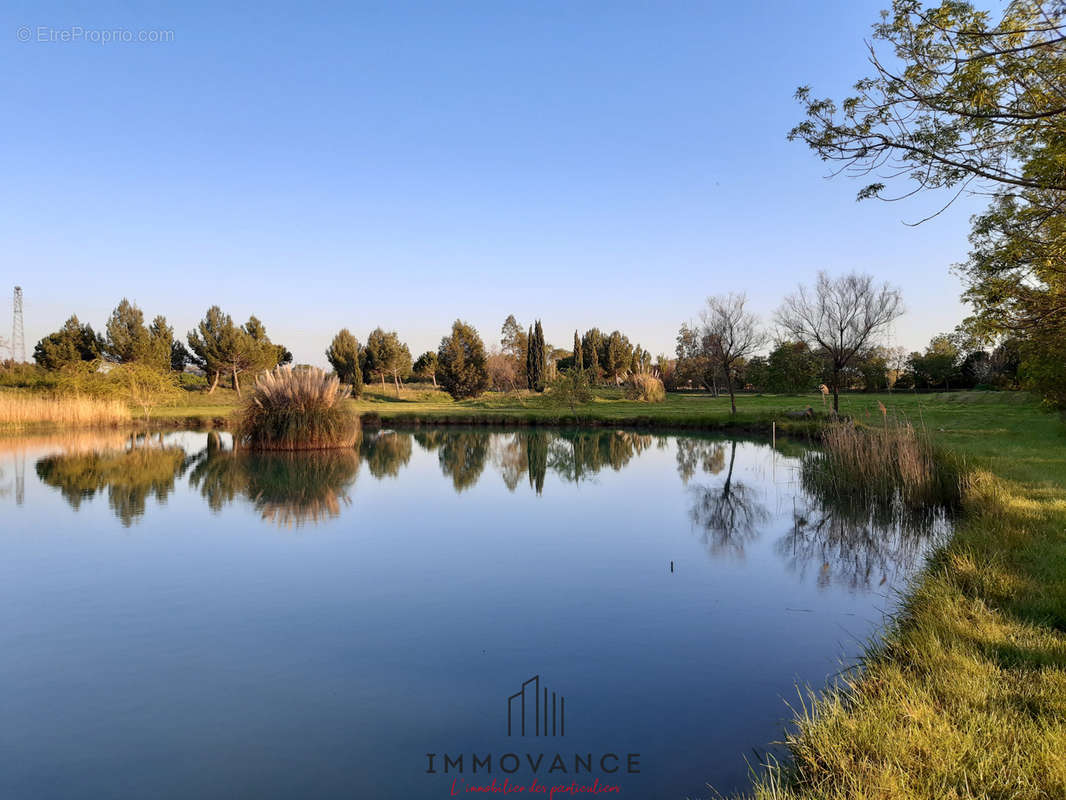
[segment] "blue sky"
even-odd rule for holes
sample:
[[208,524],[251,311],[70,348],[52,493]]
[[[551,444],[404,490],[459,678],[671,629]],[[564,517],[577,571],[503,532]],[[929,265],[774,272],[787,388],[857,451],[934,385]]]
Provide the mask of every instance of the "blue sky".
[[[892,343],[917,348],[966,314],[950,266],[966,257],[968,217],[982,205],[968,200],[917,229],[902,225],[939,207],[932,197],[895,204],[855,201],[856,181],[826,178],[827,166],[785,134],[802,114],[791,95],[801,82],[838,99],[867,70],[864,41],[886,0],[836,0],[832,2],[492,2],[248,5],[8,2],[0,12],[0,52],[5,98],[0,137],[4,181],[0,197],[0,292],[24,286],[27,348],[73,313],[98,328],[123,295],[186,332],[214,302],[241,321],[254,312],[301,362],[324,363],[323,351],[334,331],[346,325],[362,340],[375,325],[397,330],[415,353],[435,346],[457,316],[472,322],[491,344],[509,312],[525,324],[540,316],[549,342],[569,347],[574,328],[621,329],[653,352],[672,352],[678,325],[698,313],[704,295],[746,290],[753,309],[768,319],[783,295],[819,271],[865,270],[902,288],[908,312],[896,326]],[[170,43],[36,41],[76,30],[172,30]]]

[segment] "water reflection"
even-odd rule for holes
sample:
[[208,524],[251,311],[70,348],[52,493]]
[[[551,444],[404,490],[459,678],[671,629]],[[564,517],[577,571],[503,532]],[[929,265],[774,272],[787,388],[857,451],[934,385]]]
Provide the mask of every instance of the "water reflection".
[[[761,501],[759,489],[734,478],[737,449],[737,441],[731,441],[729,448],[728,468],[722,481],[714,485],[692,485],[690,491],[694,497],[689,516],[701,532],[701,537],[712,555],[744,556],[744,545],[759,535],[759,524],[768,519],[769,513]],[[694,465],[697,461],[707,473],[716,474],[725,469],[725,446],[716,443],[711,447],[678,449],[678,467],[684,483],[694,471]]]
[[688,517],[710,556],[742,558],[761,535],[773,535],[772,550],[792,572],[823,587],[831,584],[856,589],[871,589],[910,569],[925,550],[929,535],[947,529],[946,516],[935,510],[918,519],[893,506],[850,508],[799,483],[798,459],[781,455],[762,445],[700,437],[670,437],[620,430],[556,431],[537,428],[504,432],[481,429],[421,429],[414,433],[385,430],[366,435],[358,449],[293,453],[233,452],[228,435],[217,432],[156,437],[109,437],[55,442],[64,452],[39,458],[35,469],[42,483],[56,489],[73,509],[105,490],[111,510],[127,527],[143,516],[150,496],[164,503],[186,473],[189,485],[214,512],[236,502],[249,503],[263,519],[286,527],[313,524],[335,518],[353,507],[351,494],[362,462],[376,480],[400,479],[417,452],[434,454],[441,472],[458,494],[474,489],[489,468],[499,474],[510,493],[525,484],[538,496],[550,491],[550,478],[572,485],[594,480],[607,469],[618,473],[653,448],[675,447],[676,472],[685,490]]
[[194,457],[189,484],[198,489],[211,508],[216,511],[240,497],[250,501],[263,519],[285,527],[311,524],[339,516],[343,508],[351,505],[350,490],[356,479],[360,464],[359,454],[350,448],[313,452],[277,452],[261,453],[226,449],[217,433],[211,433],[208,440],[208,446]]
[[147,499],[153,496],[162,504],[173,491],[176,479],[185,469],[185,452],[181,447],[164,445],[161,439],[154,440],[144,436],[129,439],[123,449],[78,451],[42,458],[36,464],[36,473],[44,484],[58,489],[66,501],[75,509],[79,508],[83,500],[90,499],[106,489],[110,506],[123,525],[128,527],[145,513]]

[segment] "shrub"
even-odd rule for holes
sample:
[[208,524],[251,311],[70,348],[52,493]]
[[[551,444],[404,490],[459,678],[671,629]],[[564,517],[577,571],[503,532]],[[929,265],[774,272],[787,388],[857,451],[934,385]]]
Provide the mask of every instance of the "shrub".
[[625,393],[626,399],[656,403],[665,401],[665,388],[662,381],[648,373],[637,373],[630,376],[626,384]]
[[549,383],[549,397],[557,404],[568,406],[573,414],[577,411],[575,406],[588,403],[592,401],[594,394],[590,383],[588,371],[584,370],[573,369],[559,375]]
[[337,377],[316,368],[294,370],[289,367],[277,367],[257,377],[253,390],[238,413],[235,437],[240,444],[255,450],[305,450],[352,447],[360,435],[359,419],[353,408],[343,401],[350,396],[350,388],[342,385]]

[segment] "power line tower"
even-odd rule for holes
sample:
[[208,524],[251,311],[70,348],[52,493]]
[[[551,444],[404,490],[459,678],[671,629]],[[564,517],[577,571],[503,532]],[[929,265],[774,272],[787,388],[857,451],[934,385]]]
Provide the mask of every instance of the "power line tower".
[[23,310],[23,296],[21,287],[15,285],[13,299],[13,314],[12,337],[10,347],[12,360],[19,362],[25,362],[26,358],[25,353]]

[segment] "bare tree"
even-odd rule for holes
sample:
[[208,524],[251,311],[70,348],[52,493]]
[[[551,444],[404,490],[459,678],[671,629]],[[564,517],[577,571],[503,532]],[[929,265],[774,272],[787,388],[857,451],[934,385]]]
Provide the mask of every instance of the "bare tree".
[[887,284],[875,285],[872,276],[853,273],[833,279],[826,272],[821,272],[813,289],[801,285],[797,292],[787,297],[777,312],[776,321],[791,337],[806,342],[811,349],[820,349],[830,366],[834,411],[839,412],[839,386],[841,373],[859,353],[874,345],[876,340],[904,311],[899,290]]
[[707,297],[705,308],[701,314],[702,329],[701,334],[702,346],[713,363],[717,364],[724,373],[730,398],[732,414],[736,415],[735,380],[737,370],[743,360],[753,355],[766,341],[765,335],[760,331],[758,317],[745,311],[746,295],[730,293],[726,296]]

